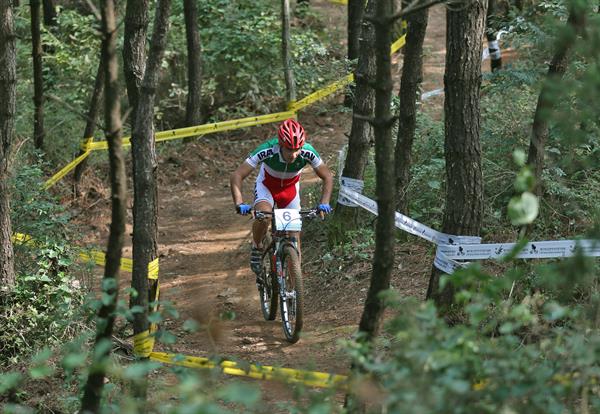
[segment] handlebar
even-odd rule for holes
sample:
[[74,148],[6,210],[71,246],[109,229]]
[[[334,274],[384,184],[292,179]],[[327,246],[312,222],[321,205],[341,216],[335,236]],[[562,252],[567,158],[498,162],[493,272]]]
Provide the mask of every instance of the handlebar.
[[[310,209],[300,210],[299,213],[302,218],[308,218],[310,219],[318,217],[320,212],[317,208],[314,208]],[[254,209],[251,209],[254,218],[257,219],[263,219],[274,214],[272,211],[258,211]]]

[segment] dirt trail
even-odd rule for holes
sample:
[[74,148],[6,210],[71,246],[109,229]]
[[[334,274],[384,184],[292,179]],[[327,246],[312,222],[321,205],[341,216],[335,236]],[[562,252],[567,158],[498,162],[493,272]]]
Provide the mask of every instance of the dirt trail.
[[[222,356],[230,356],[267,365],[295,367],[308,365],[325,371],[340,370],[335,347],[336,332],[341,329],[334,314],[312,312],[308,299],[304,333],[300,342],[292,346],[284,340],[280,321],[265,322],[261,316],[254,274],[249,270],[250,229],[252,220],[235,214],[229,193],[228,173],[188,185],[184,196],[178,187],[170,187],[161,193],[160,217],[161,285],[161,299],[174,302],[183,319],[196,319],[203,327],[198,333],[182,335],[176,347],[179,352],[192,355],[216,354]],[[310,140],[329,162],[330,167],[335,167],[333,153],[342,145],[344,128],[350,116],[339,114],[334,117],[306,117]],[[240,141],[235,151],[229,154],[231,171],[259,141]],[[253,176],[244,182],[245,201],[252,201]],[[223,322],[219,316],[225,312],[234,312],[235,319]],[[261,136],[267,137],[274,132],[274,127],[260,129]],[[315,181],[311,174],[305,172],[302,185],[306,186],[308,181]],[[348,332],[354,328],[357,319],[352,319]],[[177,322],[167,328],[173,329],[182,322]]]
[[[366,291],[364,287],[343,296],[352,299],[342,304],[320,301],[315,282],[307,282],[304,331],[301,340],[293,346],[284,340],[280,319],[271,322],[263,321],[254,276],[248,268],[251,220],[235,215],[228,187],[229,174],[257,144],[275,134],[275,125],[268,125],[221,136],[208,136],[181,148],[181,153],[161,158],[159,221],[161,300],[171,301],[182,317],[178,321],[167,320],[162,326],[179,335],[174,349],[183,354],[198,356],[215,355],[268,365],[303,368],[336,373],[347,373],[348,362],[337,350],[337,340],[349,337],[355,329],[362,311]],[[329,113],[325,116],[308,113],[299,114],[311,142],[334,169],[337,165],[337,151],[346,143],[351,121],[349,113]],[[445,8],[437,7],[431,10],[426,45],[424,91],[442,87],[445,26]],[[95,222],[108,222],[108,202],[97,204],[86,216]],[[203,327],[196,333],[183,332],[182,325],[186,319],[195,319]],[[404,288],[418,294],[424,291],[427,282],[411,280]],[[339,27],[345,27],[344,16],[338,9],[330,15],[329,28],[338,20]],[[252,201],[253,176],[244,182],[245,201]],[[96,240],[106,240],[106,227],[96,227]],[[222,321],[219,316],[225,312],[236,314],[234,320]],[[337,6],[317,1],[316,6],[323,11]],[[304,173],[302,186],[315,179],[314,174]],[[402,279],[393,282],[398,289],[403,290]],[[129,246],[124,252],[124,257],[132,257]],[[317,276],[305,273],[306,280]]]
[[[338,353],[336,343],[338,339],[348,337],[355,329],[361,313],[364,291],[356,291],[354,303],[344,307],[344,313],[337,313],[335,304],[311,301],[310,289],[307,294],[305,326],[301,340],[292,346],[284,340],[280,319],[270,322],[264,321],[260,312],[258,296],[253,275],[248,266],[251,220],[234,214],[228,186],[228,174],[261,139],[238,141],[238,146],[227,153],[228,161],[222,174],[194,182],[182,193],[178,186],[161,189],[160,222],[160,249],[164,255],[161,259],[161,299],[174,302],[183,319],[194,318],[204,327],[196,334],[182,334],[176,348],[180,352],[192,355],[218,355],[235,357],[250,362],[259,362],[264,365],[311,368],[329,372],[345,372],[348,365]],[[310,140],[325,159],[329,159],[329,166],[335,169],[337,152],[345,142],[351,120],[349,114],[335,114],[323,117],[300,114],[300,120],[305,124]],[[435,8],[431,13],[427,44],[425,91],[441,86],[443,63],[444,27],[444,8]],[[258,137],[267,137],[274,133],[274,126],[255,129],[249,132]],[[253,178],[245,181],[245,200],[252,201]],[[223,322],[219,318],[219,314],[226,311],[235,312],[235,320]],[[304,173],[302,186],[306,186],[307,180],[314,180],[310,173]],[[307,279],[314,275],[304,274]]]

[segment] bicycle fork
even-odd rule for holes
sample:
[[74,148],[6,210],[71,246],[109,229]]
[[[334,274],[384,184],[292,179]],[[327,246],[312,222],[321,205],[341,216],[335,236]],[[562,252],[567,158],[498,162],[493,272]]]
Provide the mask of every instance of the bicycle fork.
[[[283,270],[283,255],[281,242],[277,242],[275,248],[275,252],[278,252],[275,254],[276,272],[278,281],[280,298],[284,301],[291,299],[295,302],[296,296],[295,290],[289,291],[286,288],[286,284],[284,275]],[[297,244],[295,240],[289,242],[293,247],[297,249]],[[295,313],[295,306],[292,306],[292,309],[288,310],[293,314]]]

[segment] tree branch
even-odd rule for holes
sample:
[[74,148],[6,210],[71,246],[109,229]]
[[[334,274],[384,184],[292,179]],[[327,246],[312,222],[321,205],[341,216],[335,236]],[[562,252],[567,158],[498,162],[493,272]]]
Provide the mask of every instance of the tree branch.
[[416,12],[433,6],[438,4],[445,3],[460,3],[464,1],[448,0],[427,0],[425,1],[415,0],[402,9],[391,17],[391,20],[395,20],[399,19]]
[[73,113],[79,116],[85,120],[85,121],[89,121],[93,122],[96,126],[97,127],[105,132],[107,132],[107,130],[101,125],[100,125],[94,120],[90,118],[85,114],[81,112],[77,109],[57,96],[52,94],[48,94],[45,96],[49,99],[59,103]]
[[96,7],[91,0],[85,0],[85,2],[89,8],[91,12],[98,21],[101,22],[102,19],[99,11]]

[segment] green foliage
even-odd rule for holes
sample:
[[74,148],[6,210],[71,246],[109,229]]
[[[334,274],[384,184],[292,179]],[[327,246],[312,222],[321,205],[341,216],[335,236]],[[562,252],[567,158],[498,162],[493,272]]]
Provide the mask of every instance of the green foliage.
[[[516,302],[505,296],[512,281],[520,282],[525,276],[524,272],[512,271],[500,279],[484,273],[475,266],[455,273],[451,279],[458,289],[457,300],[464,304],[465,322],[451,327],[440,317],[433,303],[417,303],[414,299],[402,300],[390,292],[385,297],[394,310],[394,317],[387,323],[385,335],[379,339],[375,348],[353,341],[346,344],[354,358],[366,372],[363,377],[375,380],[379,390],[379,402],[388,412],[447,413],[543,412],[554,413],[572,412],[580,408],[595,411],[600,408],[600,393],[597,387],[598,370],[594,361],[600,349],[600,336],[588,327],[597,325],[597,299],[593,296],[573,306],[552,299],[554,290],[532,290]],[[574,286],[584,289],[593,281],[573,280],[576,274],[590,274],[590,262],[577,257],[557,265],[545,265],[535,269],[540,281],[557,280],[563,280],[559,287],[566,296],[577,292]],[[367,384],[357,380],[359,389]]]
[[517,174],[514,185],[515,189],[519,194],[512,197],[508,204],[508,215],[512,224],[516,226],[521,225],[527,225],[532,223],[538,215],[539,209],[539,202],[537,196],[530,192],[534,189],[535,179],[530,169],[526,164],[526,156],[523,150],[516,150],[513,155],[515,162],[522,170]]
[[412,178],[408,187],[409,199],[409,214],[411,218],[434,227],[441,227],[441,217],[443,209],[443,196],[445,189],[445,171],[443,123],[434,120],[425,113],[419,113],[417,120],[417,127],[413,151],[413,166],[411,170]]
[[[213,0],[200,3],[198,12],[203,64],[203,98],[217,119],[228,119],[250,113],[266,113],[276,110],[280,110],[285,89],[281,56],[280,5],[266,0],[254,1],[245,0],[233,3],[225,0]],[[294,26],[291,33],[291,45],[294,72],[299,98],[346,74],[347,67],[343,59],[334,59],[332,49],[315,29],[304,26],[300,27]],[[185,61],[185,29],[182,6],[174,4],[170,41],[166,55],[167,66],[171,67],[171,77],[169,89],[169,102],[166,106],[185,108],[185,67],[179,63]]]
[[[48,159],[61,163],[70,158],[78,149],[84,126],[81,115],[87,111],[88,101],[94,84],[100,52],[100,37],[97,30],[98,26],[94,16],[89,14],[85,15],[71,8],[63,8],[58,16],[58,25],[56,29],[48,30],[44,28],[42,32],[42,40],[44,48],[43,63],[44,91],[45,97],[56,96],[59,100],[49,99],[44,100],[44,122],[46,133],[46,144],[45,149]],[[16,30],[19,37],[27,41],[17,41],[17,71],[18,75],[17,90],[16,132],[19,137],[33,137],[33,84],[31,56],[29,3],[23,3],[16,10]],[[33,146],[31,139],[26,145]]]
[[38,251],[36,258],[37,271],[22,272],[18,275],[15,288],[2,296],[0,306],[0,322],[3,328],[0,332],[0,365],[5,366],[19,361],[42,345],[55,346],[76,334],[82,328],[81,324],[82,316],[80,310],[85,293],[80,282],[67,272],[72,264],[72,252],[60,245],[39,243],[36,247]]
[[37,159],[35,163],[28,163],[21,157],[16,160],[19,167],[15,169],[11,184],[13,189],[11,197],[11,219],[13,231],[26,234],[37,240],[49,240],[56,241],[63,240],[65,235],[68,231],[68,223],[71,216],[55,197],[43,188],[45,175],[42,167],[45,165],[41,159]]

